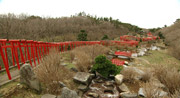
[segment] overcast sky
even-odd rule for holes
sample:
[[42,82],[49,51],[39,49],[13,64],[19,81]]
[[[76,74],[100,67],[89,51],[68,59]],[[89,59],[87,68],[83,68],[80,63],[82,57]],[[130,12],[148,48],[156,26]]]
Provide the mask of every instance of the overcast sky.
[[140,27],[146,28],[163,27],[165,24],[169,26],[170,25],[178,18],[180,18],[180,0],[0,0],[0,14],[5,14],[10,13],[19,14],[24,13],[30,15],[36,15],[46,17],[58,17],[74,15],[76,13],[82,12],[83,11],[91,15],[96,15],[99,17],[113,17],[113,19],[118,19],[123,22],[130,23],[136,25]]

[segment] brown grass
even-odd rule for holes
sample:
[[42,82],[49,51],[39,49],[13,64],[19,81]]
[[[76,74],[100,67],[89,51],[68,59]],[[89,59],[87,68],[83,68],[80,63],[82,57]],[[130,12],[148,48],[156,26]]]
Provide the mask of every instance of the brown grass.
[[42,61],[39,66],[38,66],[34,69],[38,79],[44,84],[47,88],[48,93],[58,94],[60,92],[61,88],[58,83],[59,81],[63,82],[67,86],[72,89],[73,89],[75,85],[74,86],[72,78],[73,76],[73,72],[70,72],[68,69],[61,65],[61,57],[59,53],[57,52],[50,52],[50,54],[46,56],[42,59]]
[[175,57],[179,59],[180,59],[180,50],[179,52],[180,48],[180,44],[179,46],[180,40],[180,32],[179,34],[180,30],[180,21],[176,21],[172,26],[165,28],[164,27],[161,31],[164,35],[165,36],[165,40],[166,44],[168,44],[170,47],[170,53]]
[[180,90],[176,90],[174,94],[170,95],[170,98],[179,98],[180,94]]
[[141,84],[143,89],[144,89],[144,93],[146,96],[146,98],[158,98],[159,96],[158,87],[154,86],[153,81],[151,81],[149,82],[143,83]]
[[170,94],[174,94],[175,92],[175,91],[179,90],[180,86],[180,73],[179,73],[177,68],[173,67],[169,67],[164,65],[165,66],[160,65],[156,65],[155,67],[154,65],[154,71],[155,75],[161,83],[165,85],[167,89]]
[[108,53],[109,49],[109,48],[106,47],[101,45],[92,45],[90,46],[86,46],[78,47],[73,50],[72,51],[77,59],[77,62],[76,66],[80,72],[81,71],[88,72],[89,68],[90,70],[91,65],[95,64],[94,63],[94,61],[95,57],[101,54],[105,54]]
[[127,69],[123,69],[121,72],[121,73],[124,77],[124,80],[123,81],[130,83],[135,83],[136,81],[135,80],[135,76],[138,74],[133,70],[135,69],[129,68],[125,68]]
[[145,72],[142,76],[141,81],[145,82],[149,82],[152,76],[152,73],[149,71],[145,70],[144,72]]

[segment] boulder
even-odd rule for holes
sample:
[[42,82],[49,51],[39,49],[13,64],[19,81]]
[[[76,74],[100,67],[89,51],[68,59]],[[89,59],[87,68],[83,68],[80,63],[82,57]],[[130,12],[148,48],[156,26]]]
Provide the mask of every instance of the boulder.
[[73,71],[75,72],[77,72],[79,71],[75,68],[73,67],[69,69]]
[[26,64],[23,65],[20,70],[20,82],[27,85],[29,87],[39,92],[41,92],[41,87],[40,83],[36,77],[31,67],[31,65],[26,63]]
[[127,65],[128,67],[129,64],[127,60],[126,62],[125,60],[124,65]]
[[75,76],[73,78],[75,82],[84,84],[88,85],[92,79],[92,75],[90,73],[82,72],[77,72]]
[[144,56],[145,54],[145,52],[144,51],[140,51],[138,54],[138,56]]
[[157,50],[157,46],[151,46],[151,48],[149,49],[153,50]]
[[86,95],[91,96],[94,98],[99,98],[99,95],[96,93],[90,92]]
[[72,90],[68,89],[70,88],[64,87],[62,90],[61,95],[56,98],[80,98],[76,92]]
[[58,98],[54,95],[48,94],[44,94],[41,98]]
[[109,51],[108,54],[110,55],[114,55],[114,52],[113,51]]
[[145,93],[143,88],[139,88],[138,95],[142,97],[146,97]]
[[131,59],[129,57],[125,56],[123,56],[119,55],[118,58],[123,59]]
[[69,64],[65,63],[61,63],[62,66],[67,66]]
[[134,58],[135,58],[139,55],[136,53],[132,53],[131,57]]
[[126,92],[122,92],[124,93],[120,93],[121,98],[138,98],[138,94],[134,93]]
[[83,91],[81,92],[86,92],[88,89],[88,85],[79,84],[81,85],[78,86],[78,90]]
[[106,56],[108,60],[110,60],[114,58],[114,56],[110,55],[108,55]]
[[60,84],[58,85],[62,88],[67,86],[63,83],[64,82],[59,81],[58,83]]
[[129,88],[123,83],[119,86],[120,91],[125,92],[130,92]]
[[[154,96],[165,97],[167,97],[168,93],[160,89],[156,90],[158,91],[154,91]],[[138,92],[138,95],[142,97],[146,97],[146,91],[145,93],[144,88],[140,88]]]
[[124,76],[121,74],[119,74],[115,76],[115,82],[119,85],[121,85],[123,81]]

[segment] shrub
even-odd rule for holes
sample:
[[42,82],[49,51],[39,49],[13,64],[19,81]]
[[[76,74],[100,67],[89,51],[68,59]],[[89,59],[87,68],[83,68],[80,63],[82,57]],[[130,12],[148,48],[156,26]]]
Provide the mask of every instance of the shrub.
[[146,95],[146,98],[159,98],[159,91],[157,86],[155,86],[153,81],[144,83],[141,84],[145,95]]
[[121,73],[124,77],[124,81],[127,82],[131,83],[135,83],[135,76],[137,75],[137,71],[136,73],[135,70],[131,68],[126,68],[122,70]]
[[158,35],[160,38],[161,39],[165,39],[165,38],[161,32],[159,32]]
[[100,56],[97,56],[95,60],[95,64],[93,65],[92,70],[93,72],[96,71],[102,75],[103,76],[107,78],[109,75],[115,75],[119,74],[122,69],[122,67],[114,65],[113,63],[112,65],[112,62],[106,59],[107,58],[103,55],[98,55]]
[[170,94],[174,94],[175,92],[175,91],[179,90],[180,86],[180,75],[177,68],[165,66],[161,66],[158,65],[154,66],[155,74],[155,75],[161,83],[163,83],[166,87]]
[[87,33],[85,33],[85,30],[81,30],[81,32],[82,33],[78,34],[78,36],[77,40],[80,41],[87,41]]
[[95,57],[101,54],[105,54],[109,52],[109,48],[105,47],[101,45],[92,45],[90,46],[84,46],[78,47],[73,50],[72,51],[72,52],[75,56],[77,58],[77,62],[76,67],[77,67],[79,71],[88,72],[88,71],[90,68],[92,64],[93,66]]
[[48,94],[49,93],[57,94],[59,93],[61,89],[58,82],[60,81],[64,83],[67,86],[72,89],[76,88],[73,86],[75,86],[72,79],[74,73],[69,70],[63,66],[61,64],[61,57],[59,53],[57,52],[50,52],[50,54],[44,57],[41,62],[40,65],[37,66],[34,70],[37,77],[42,83],[46,86]]
[[143,75],[142,76],[141,80],[144,82],[149,82],[151,78],[152,75],[150,71],[145,71]]
[[106,40],[109,39],[108,35],[104,35],[102,39],[102,40]]
[[88,72],[89,71],[92,64],[92,62],[90,56],[83,52],[79,52],[79,54],[78,52],[76,56],[77,58],[77,62],[76,66],[79,71],[84,72]]

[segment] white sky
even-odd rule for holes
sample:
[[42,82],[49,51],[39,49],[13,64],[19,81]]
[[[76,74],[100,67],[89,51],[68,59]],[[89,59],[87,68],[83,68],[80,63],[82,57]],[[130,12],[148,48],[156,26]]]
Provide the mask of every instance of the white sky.
[[51,17],[57,17],[75,15],[73,14],[81,12],[83,11],[91,15],[96,15],[99,17],[110,17],[110,16],[114,19],[118,19],[123,22],[130,23],[136,25],[140,27],[146,28],[163,27],[165,24],[169,26],[170,25],[178,18],[180,18],[180,0],[0,0],[0,14],[5,14],[10,13],[19,14],[24,13],[30,15],[36,15],[46,17],[46,16]]

